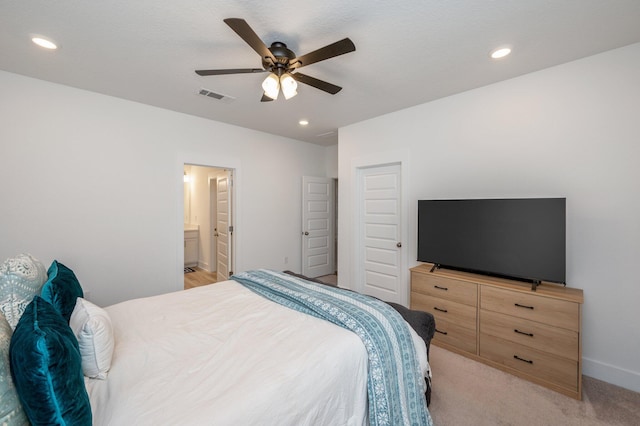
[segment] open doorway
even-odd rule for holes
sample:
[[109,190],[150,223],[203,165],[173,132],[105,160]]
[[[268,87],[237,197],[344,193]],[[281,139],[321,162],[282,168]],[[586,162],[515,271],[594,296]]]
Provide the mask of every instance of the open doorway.
[[184,263],[185,267],[184,282],[184,289],[226,280],[233,272],[234,259],[233,216],[232,206],[233,194],[233,169],[218,167],[184,164]]

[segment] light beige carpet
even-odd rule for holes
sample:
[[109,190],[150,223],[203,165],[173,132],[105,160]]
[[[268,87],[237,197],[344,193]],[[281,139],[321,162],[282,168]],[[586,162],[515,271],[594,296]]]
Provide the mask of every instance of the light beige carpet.
[[587,426],[598,425],[640,426],[640,393],[633,392],[583,375],[583,401],[578,401],[485,365],[432,345],[430,351],[430,361],[433,374],[433,390],[431,404],[429,409],[435,426],[530,425],[559,426],[574,425]]

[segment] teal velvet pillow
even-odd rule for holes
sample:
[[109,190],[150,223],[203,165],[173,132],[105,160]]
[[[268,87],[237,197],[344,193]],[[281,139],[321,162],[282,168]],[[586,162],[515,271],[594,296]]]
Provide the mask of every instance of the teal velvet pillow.
[[42,298],[53,305],[56,310],[64,317],[68,324],[78,297],[84,297],[83,291],[78,280],[72,270],[56,260],[54,260],[48,270],[48,278],[42,287],[41,294]]
[[18,394],[28,418],[35,425],[92,425],[92,415],[88,395],[85,388],[78,343],[70,327],[52,305],[36,295],[17,324],[10,343],[10,359],[11,371]]

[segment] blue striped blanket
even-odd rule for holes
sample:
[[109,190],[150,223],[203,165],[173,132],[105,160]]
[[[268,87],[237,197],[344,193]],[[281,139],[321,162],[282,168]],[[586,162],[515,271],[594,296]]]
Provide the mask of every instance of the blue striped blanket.
[[369,421],[371,425],[380,426],[386,425],[391,426],[401,425],[432,426],[432,421],[424,398],[425,385],[408,324],[392,307],[376,299],[354,292],[310,282],[282,273],[266,270],[255,270],[234,275],[230,278],[268,299],[290,308],[331,322],[355,333],[360,337],[367,351],[369,363],[368,379]]

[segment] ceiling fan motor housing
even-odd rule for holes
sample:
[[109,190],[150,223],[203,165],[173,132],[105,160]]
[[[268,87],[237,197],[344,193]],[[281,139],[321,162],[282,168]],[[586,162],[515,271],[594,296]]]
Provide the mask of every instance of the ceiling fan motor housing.
[[273,64],[271,58],[265,56],[262,60],[262,64],[265,69],[270,71],[281,70],[281,72],[285,72],[289,70],[290,61],[296,57],[294,52],[287,48],[286,44],[281,42],[276,41],[271,44],[269,50],[273,55],[277,61],[277,63]]

